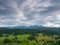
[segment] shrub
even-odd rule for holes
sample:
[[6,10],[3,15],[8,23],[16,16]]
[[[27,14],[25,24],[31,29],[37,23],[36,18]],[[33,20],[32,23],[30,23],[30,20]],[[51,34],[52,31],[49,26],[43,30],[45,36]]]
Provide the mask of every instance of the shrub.
[[4,43],[8,43],[12,42],[12,41],[6,38],[5,37]]

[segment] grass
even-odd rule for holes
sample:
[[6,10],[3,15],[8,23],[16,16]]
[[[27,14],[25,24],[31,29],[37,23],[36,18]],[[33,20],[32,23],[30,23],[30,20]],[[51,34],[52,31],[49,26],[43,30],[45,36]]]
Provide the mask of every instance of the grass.
[[[43,35],[42,33],[38,34],[38,36],[30,35],[30,34],[22,34],[22,35],[17,35],[18,36],[8,35],[8,36],[3,36],[3,37],[0,37],[0,45],[59,45],[57,42],[58,40],[60,40],[60,39],[55,39],[55,37],[54,36],[51,36],[51,35],[49,36],[48,35]],[[7,40],[7,42],[4,42],[4,40],[6,41]],[[8,38],[9,40],[7,40]],[[10,40],[10,42],[8,42]],[[33,36],[31,37],[31,36]],[[58,37],[58,36],[57,37]],[[29,37],[30,37],[30,38]],[[34,38],[35,37],[35,38]],[[6,40],[5,39],[6,39]]]

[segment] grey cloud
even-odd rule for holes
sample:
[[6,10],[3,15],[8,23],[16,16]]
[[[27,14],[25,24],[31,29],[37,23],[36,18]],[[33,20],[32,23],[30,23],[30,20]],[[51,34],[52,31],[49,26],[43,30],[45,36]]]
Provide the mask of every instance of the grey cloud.
[[[56,16],[58,16],[58,12],[60,14],[59,12],[60,12],[60,0],[37,0],[37,1],[36,0],[33,0],[33,1],[32,0],[0,0],[0,24],[4,24],[5,25],[6,24],[6,25],[23,25],[24,23],[25,25],[29,25],[30,24],[30,25],[36,24],[36,25],[43,25],[46,24],[47,22],[50,22],[55,24],[60,24],[59,20],[60,21],[60,20],[57,19],[58,17],[56,18]],[[52,17],[50,17],[51,15]],[[47,17],[48,17],[48,18]],[[59,22],[59,23],[58,23]]]
[[51,2],[53,5],[49,7],[47,7],[47,10],[44,10],[39,13],[46,15],[44,14],[48,14],[48,15],[52,13],[55,13],[56,11],[60,11],[60,0],[52,0]]

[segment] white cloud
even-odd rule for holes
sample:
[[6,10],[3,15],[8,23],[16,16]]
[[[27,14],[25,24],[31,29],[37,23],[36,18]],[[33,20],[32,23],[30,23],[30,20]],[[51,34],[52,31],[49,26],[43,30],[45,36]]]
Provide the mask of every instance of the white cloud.
[[47,23],[42,26],[53,26],[55,24],[48,22]]
[[48,22],[42,26],[54,27],[60,27],[60,25],[59,24],[55,24],[50,22]]

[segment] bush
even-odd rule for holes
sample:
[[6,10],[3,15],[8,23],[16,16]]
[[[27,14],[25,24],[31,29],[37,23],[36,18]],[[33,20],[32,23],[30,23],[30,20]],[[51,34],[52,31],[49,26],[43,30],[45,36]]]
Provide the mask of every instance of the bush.
[[12,42],[12,41],[6,38],[5,37],[4,43],[8,43]]
[[60,45],[60,40],[58,40],[57,43],[57,45]]
[[27,40],[33,41],[31,40],[35,40],[35,36],[31,36],[27,38],[29,39]]

